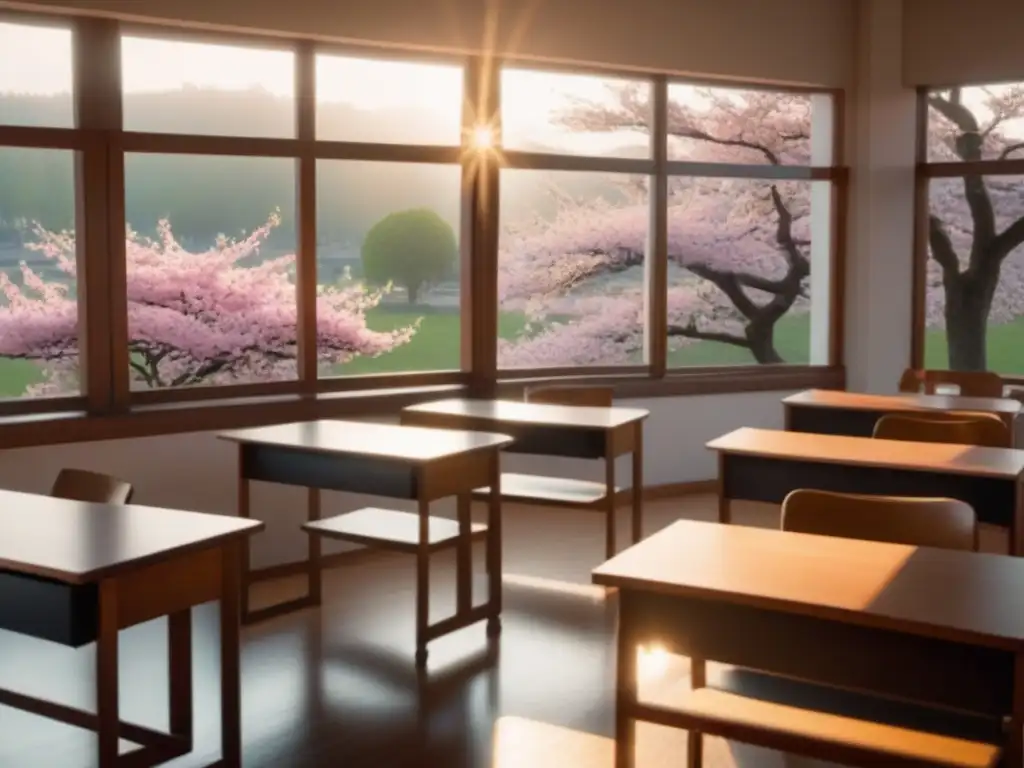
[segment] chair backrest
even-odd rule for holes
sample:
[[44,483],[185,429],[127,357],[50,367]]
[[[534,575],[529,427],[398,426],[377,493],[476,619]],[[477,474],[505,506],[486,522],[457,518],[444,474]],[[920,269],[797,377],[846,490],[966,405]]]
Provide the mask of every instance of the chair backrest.
[[959,444],[1003,448],[1009,448],[1012,444],[1012,435],[1004,422],[994,414],[971,412],[916,411],[912,413],[887,414],[877,420],[872,436],[880,439]]
[[574,406],[607,407],[613,407],[613,391],[612,387],[592,386],[552,386],[550,387],[540,387],[526,390],[525,399],[529,402]]
[[798,488],[787,495],[782,504],[782,529],[788,531],[865,540],[961,550],[978,550],[978,529],[974,509],[965,502],[948,498],[918,498],[846,494]]
[[51,496],[58,498],[89,502],[117,504],[128,504],[133,494],[133,487],[130,483],[108,475],[79,469],[64,468],[60,471],[51,489]]
[[961,396],[999,398],[1004,396],[1004,382],[998,374],[987,371],[962,371],[930,369],[926,370],[906,369],[901,377],[899,385],[899,392],[923,392],[927,394],[934,394],[938,386],[945,385],[957,386]]

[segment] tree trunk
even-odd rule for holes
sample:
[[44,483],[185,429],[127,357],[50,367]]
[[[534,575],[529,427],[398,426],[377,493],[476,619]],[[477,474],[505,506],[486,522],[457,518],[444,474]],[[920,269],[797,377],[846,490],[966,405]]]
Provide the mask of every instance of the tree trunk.
[[408,304],[413,305],[417,304],[420,288],[420,284],[411,284],[406,286]]
[[749,343],[750,350],[756,361],[760,364],[779,364],[785,362],[774,347],[774,321],[751,321],[746,325],[745,335]]
[[986,350],[988,318],[995,285],[998,280],[998,268],[993,275],[971,276],[963,273],[945,281],[945,317],[949,364],[951,370],[970,371],[987,371],[987,359]]

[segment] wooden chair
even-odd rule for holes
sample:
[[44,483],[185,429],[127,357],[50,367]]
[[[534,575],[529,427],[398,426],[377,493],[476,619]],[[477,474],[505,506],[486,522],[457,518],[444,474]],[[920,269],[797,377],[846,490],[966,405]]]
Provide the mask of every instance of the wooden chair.
[[[702,733],[718,735],[746,743],[790,751],[808,757],[851,765],[933,765],[984,768],[998,764],[1001,749],[989,740],[942,735],[906,723],[918,719],[927,722],[923,707],[906,704],[895,717],[903,724],[892,725],[855,714],[865,710],[864,700],[859,695],[806,683],[800,683],[749,670],[728,670],[723,686],[706,687],[704,661],[690,660],[695,688],[680,709],[691,722],[688,768],[698,768],[702,763]],[[965,502],[944,498],[913,498],[857,495],[802,489],[790,492],[783,502],[781,527],[785,531],[961,550],[978,550],[978,529],[974,510]],[[877,705],[870,705],[868,711],[878,711]],[[1000,724],[992,723],[993,733]]]
[[[608,509],[606,483],[517,473],[501,473],[502,502],[532,504],[543,506],[601,511],[613,517],[606,528],[609,533],[606,537],[606,554],[609,559],[615,554],[614,537],[614,508]],[[529,402],[581,407],[611,407],[613,402],[613,391],[610,387],[557,386],[527,389],[525,399]],[[475,500],[487,501],[490,488],[479,488],[472,494]],[[620,489],[615,487],[616,495]]]
[[528,402],[575,406],[599,407],[610,408],[613,404],[613,391],[612,387],[588,386],[547,386],[527,389],[524,397]]
[[1012,447],[1012,434],[1005,424],[997,415],[985,413],[953,411],[949,412],[935,411],[921,411],[912,413],[887,414],[877,421],[872,436],[881,439],[959,444],[1004,448]]
[[51,489],[50,495],[57,498],[97,503],[126,504],[130,502],[134,489],[130,483],[108,475],[79,469],[65,468],[60,471]]
[[961,396],[976,397],[999,398],[1004,397],[1004,383],[998,374],[985,371],[978,372],[970,371],[905,369],[899,383],[899,392],[935,394],[938,386],[945,385],[957,386]]
[[850,494],[804,489],[789,492],[782,504],[782,530],[820,535],[941,548],[976,551],[978,547],[978,528],[974,509],[965,502],[947,498],[920,498]]

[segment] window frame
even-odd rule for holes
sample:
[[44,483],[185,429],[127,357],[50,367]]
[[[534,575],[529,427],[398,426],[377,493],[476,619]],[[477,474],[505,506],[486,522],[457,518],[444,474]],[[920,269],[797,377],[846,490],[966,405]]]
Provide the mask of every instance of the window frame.
[[[919,86],[917,90],[915,161],[915,182],[912,291],[912,319],[909,367],[922,370],[925,364],[927,295],[928,233],[930,210],[930,184],[933,179],[959,179],[973,174],[984,177],[1001,176],[1024,176],[1024,158],[1008,159],[988,159],[977,161],[956,161],[928,162],[929,93],[936,90],[977,87],[977,84]],[[1024,375],[1005,375],[998,373],[1007,385],[1024,385]],[[999,85],[1003,83],[984,83],[983,86]]]
[[[0,400],[0,431],[9,443],[24,445],[206,430],[244,424],[391,410],[406,399],[461,392],[474,396],[518,395],[523,387],[545,382],[603,382],[614,386],[619,396],[648,397],[843,386],[843,271],[848,173],[843,164],[843,90],[676,77],[469,55],[398,51],[366,46],[83,16],[68,17],[4,10],[0,20],[72,29],[75,128],[0,126],[0,147],[71,149],[76,154],[76,241],[81,287],[79,297],[81,395],[69,397]],[[126,153],[145,153],[292,158],[295,162],[298,343],[296,380],[171,389],[130,390],[124,232],[125,219],[124,165]],[[832,189],[831,223],[830,347],[828,365],[751,365],[667,368],[667,179],[696,172],[735,176],[737,166],[750,178],[792,178],[830,181]],[[319,159],[460,165],[462,178],[460,317],[460,369],[318,378],[316,360],[316,166]],[[645,365],[499,370],[497,364],[498,185],[501,168],[640,173],[650,178],[651,231],[647,321],[649,344]],[[121,103],[121,35],[292,51],[295,56],[295,138],[272,138],[124,131]],[[504,66],[545,72],[604,76],[649,81],[653,100],[650,158],[601,158],[503,149],[502,158],[470,148],[473,124],[485,119],[500,128],[500,79]],[[669,83],[827,94],[833,100],[832,165],[825,167],[757,167],[667,160],[667,112]],[[439,146],[323,140],[316,139],[316,56],[322,54],[459,65],[463,70],[462,144]]]

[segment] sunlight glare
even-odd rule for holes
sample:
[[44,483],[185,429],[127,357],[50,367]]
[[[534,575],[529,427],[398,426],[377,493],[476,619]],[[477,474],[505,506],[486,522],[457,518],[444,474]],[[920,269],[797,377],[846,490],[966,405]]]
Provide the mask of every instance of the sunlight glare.
[[669,653],[662,647],[657,645],[638,647],[638,671],[640,679],[656,679],[662,677],[668,669],[669,659]]
[[471,142],[473,147],[480,150],[486,150],[494,147],[494,131],[489,125],[481,124],[473,128],[471,136]]

